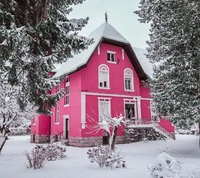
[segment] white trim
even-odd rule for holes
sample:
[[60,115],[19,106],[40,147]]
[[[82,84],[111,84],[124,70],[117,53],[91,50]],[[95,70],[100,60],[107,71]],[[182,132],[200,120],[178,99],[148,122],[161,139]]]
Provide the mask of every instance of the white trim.
[[82,105],[81,110],[81,128],[84,129],[85,129],[86,123],[86,94],[82,92],[81,93],[81,107]]
[[152,100],[152,98],[141,98],[141,100]]
[[122,60],[124,60],[124,49],[122,47]]
[[107,61],[108,63],[117,64],[117,62],[115,61]]
[[101,110],[100,107],[100,103],[108,103],[108,112],[110,113],[108,113],[110,116],[111,118],[111,98],[109,98],[103,97],[105,98],[101,97],[98,97],[98,122],[102,121],[99,119],[101,119],[100,116],[101,111],[99,110]]
[[[59,125],[60,121],[60,115],[61,117],[60,112],[60,106],[58,105],[56,106],[55,117],[55,125]],[[58,113],[58,111],[59,111],[59,112]],[[58,119],[58,120],[57,121],[57,119]]]
[[69,107],[69,104],[65,104],[67,105],[64,105],[64,107]]
[[100,45],[98,45],[98,55],[100,55]]
[[141,98],[141,96],[126,95],[114,94],[99,93],[91,92],[80,92],[86,95],[93,95],[98,96],[113,97],[118,97],[129,98],[133,98],[138,99],[136,98]]
[[[102,64],[98,66],[98,88],[101,89],[105,89],[109,90],[110,88],[110,72],[109,68],[106,64]],[[101,87],[100,84],[100,72],[107,72],[107,82],[106,80],[107,84],[107,87]],[[104,71],[100,68],[103,67],[107,68],[107,71]]]
[[137,102],[138,114],[138,119],[139,119],[143,118],[141,116],[141,98],[138,98]]
[[116,52],[114,51],[107,50],[107,53],[116,54]]
[[[126,68],[125,70],[124,68],[124,91],[134,92],[134,79],[133,72],[130,68]],[[131,83],[131,89],[126,89],[126,84],[125,79],[129,77],[131,81],[130,85]],[[132,73],[130,75],[126,74],[127,71],[130,71]]]

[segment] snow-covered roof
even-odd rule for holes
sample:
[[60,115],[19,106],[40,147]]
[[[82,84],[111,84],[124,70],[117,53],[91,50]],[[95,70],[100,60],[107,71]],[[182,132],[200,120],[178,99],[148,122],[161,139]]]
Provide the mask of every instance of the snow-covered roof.
[[139,61],[141,66],[142,66],[143,69],[146,74],[150,77],[152,77],[153,72],[153,68],[152,65],[146,57],[146,55],[144,55],[148,52],[144,49],[138,48],[137,47],[133,47],[133,50]]
[[[68,59],[65,63],[60,66],[61,65],[57,65],[55,70],[54,70],[56,73],[54,77],[57,77],[62,76],[62,75],[71,73],[75,71],[79,68],[87,63],[91,56],[102,39],[106,39],[119,42],[128,45],[130,45],[130,42],[123,37],[114,27],[107,22],[104,22],[104,23],[93,31],[88,37],[89,38],[93,38],[95,42],[86,49],[80,53],[71,58]],[[149,63],[144,54],[145,52],[145,50],[137,48],[133,48],[134,51],[136,56],[138,59],[145,73],[149,76],[151,76],[151,69],[148,67],[150,66]]]

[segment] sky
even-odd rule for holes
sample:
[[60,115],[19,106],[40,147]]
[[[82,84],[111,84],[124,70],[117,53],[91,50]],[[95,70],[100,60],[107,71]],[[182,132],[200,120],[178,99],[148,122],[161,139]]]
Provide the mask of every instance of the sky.
[[146,41],[149,40],[149,24],[140,23],[138,20],[139,17],[135,14],[133,12],[138,9],[139,4],[140,0],[87,0],[81,4],[80,4],[73,7],[73,11],[71,12],[70,16],[74,18],[82,18],[89,17],[89,21],[86,27],[84,27],[80,33],[82,35],[87,36],[94,30],[103,23],[105,22],[105,12],[107,12],[108,16],[108,23],[109,23],[119,32],[131,43],[133,47],[144,48],[148,47],[147,46]]

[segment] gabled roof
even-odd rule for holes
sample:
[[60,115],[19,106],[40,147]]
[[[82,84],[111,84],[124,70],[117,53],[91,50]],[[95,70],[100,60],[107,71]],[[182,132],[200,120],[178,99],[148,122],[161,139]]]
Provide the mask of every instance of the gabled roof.
[[92,38],[94,39],[94,43],[87,48],[89,49],[86,49],[72,58],[69,58],[60,68],[57,72],[54,77],[58,77],[65,74],[69,74],[72,73],[85,66],[91,57],[93,53],[100,43],[103,42],[123,47],[124,48],[136,71],[140,79],[145,79],[148,77],[147,76],[143,70],[128,40],[127,40],[111,25],[107,22],[104,22],[104,23],[91,33],[88,38]]

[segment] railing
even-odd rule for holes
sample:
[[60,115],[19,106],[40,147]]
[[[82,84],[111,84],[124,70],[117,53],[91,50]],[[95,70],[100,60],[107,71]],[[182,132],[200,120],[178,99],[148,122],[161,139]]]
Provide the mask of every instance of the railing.
[[53,136],[53,141],[56,142],[60,140],[61,140],[61,138],[63,131],[60,132]]
[[168,131],[159,124],[159,123],[152,120],[146,119],[137,119],[135,120],[128,120],[125,125],[125,126],[130,128],[133,127],[141,127],[139,126],[144,127],[144,126],[147,127],[151,127],[155,129],[155,130],[159,130],[162,133],[168,137],[175,139],[173,138],[173,134]]

